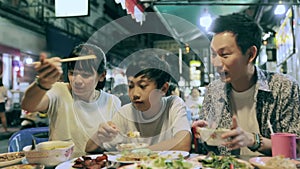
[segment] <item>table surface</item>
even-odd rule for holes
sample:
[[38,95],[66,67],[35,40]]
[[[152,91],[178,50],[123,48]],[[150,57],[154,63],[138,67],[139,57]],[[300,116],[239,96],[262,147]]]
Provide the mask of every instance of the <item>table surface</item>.
[[[249,162],[249,159],[253,157],[258,157],[256,156],[250,156],[242,155],[244,156],[239,156],[236,158]],[[192,153],[186,158],[189,159],[194,158],[201,155],[203,154],[198,154]],[[44,169],[55,169],[55,167],[47,167]],[[126,165],[129,165],[127,164],[122,164],[124,165],[119,165],[118,167]]]

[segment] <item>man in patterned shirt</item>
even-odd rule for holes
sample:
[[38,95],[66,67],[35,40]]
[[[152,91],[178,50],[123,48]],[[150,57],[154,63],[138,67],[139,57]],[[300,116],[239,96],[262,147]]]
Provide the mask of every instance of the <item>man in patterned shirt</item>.
[[[295,80],[288,76],[283,74],[261,70],[254,64],[259,52],[261,45],[261,39],[262,31],[256,22],[241,14],[232,14],[218,17],[212,25],[211,30],[214,34],[211,41],[211,62],[220,75],[220,79],[212,82],[207,88],[202,109],[199,116],[204,118],[193,123],[193,127],[207,127],[228,128],[232,130],[222,135],[223,138],[231,138],[224,144],[217,147],[218,153],[223,154],[257,155],[261,153],[271,155],[271,142],[270,137],[271,133],[267,123],[270,122],[274,132],[286,132],[300,134],[300,126],[299,119],[300,107],[299,86]],[[195,134],[196,137],[200,138],[200,134]]]

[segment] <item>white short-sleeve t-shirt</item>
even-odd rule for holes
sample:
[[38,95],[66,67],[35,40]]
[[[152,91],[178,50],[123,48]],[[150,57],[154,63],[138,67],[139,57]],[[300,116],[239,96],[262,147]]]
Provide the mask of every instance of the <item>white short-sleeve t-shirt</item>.
[[[146,143],[150,145],[156,144],[165,140],[171,139],[177,133],[180,131],[187,131],[191,132],[190,125],[188,121],[186,111],[186,107],[182,99],[177,96],[171,96],[167,97],[162,97],[162,107],[159,113],[150,119],[144,119],[141,112],[134,108],[133,104],[128,104],[123,106],[118,113],[116,113],[112,120],[118,127],[122,136],[116,139],[109,143],[104,143],[104,148],[108,150],[115,150],[116,144],[121,143],[141,142]],[[126,134],[130,131],[136,131],[140,132],[140,138],[134,139],[128,138]]]
[[81,100],[74,100],[68,88],[68,83],[57,82],[53,86],[47,93],[50,101],[48,110],[49,120],[50,133],[49,138],[51,140],[71,140],[75,143],[75,147],[74,151],[73,156],[80,156],[85,154],[85,147],[88,140],[97,130],[100,123],[106,122],[111,120],[115,112],[117,112],[121,105],[120,100],[115,96],[107,93],[103,91],[101,91],[99,98],[93,102],[88,103]]

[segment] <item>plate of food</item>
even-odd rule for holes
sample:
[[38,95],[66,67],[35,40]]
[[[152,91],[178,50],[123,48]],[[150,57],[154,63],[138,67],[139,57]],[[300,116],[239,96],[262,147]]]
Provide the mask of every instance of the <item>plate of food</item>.
[[155,159],[150,161],[138,163],[133,164],[120,167],[120,169],[136,169],[147,168],[164,169],[168,168],[177,169],[201,169],[201,165],[198,165],[200,164],[193,161],[189,161],[182,159],[184,158],[169,160],[168,159],[161,157],[159,157]]
[[76,158],[73,159],[62,163],[58,165],[57,165],[55,169],[75,169],[92,167],[99,168],[105,168],[107,165],[107,155],[102,154],[98,154],[96,155],[88,155]]
[[249,162],[239,159],[238,159],[233,156],[218,156],[212,153],[206,156],[204,155],[197,156],[189,159],[188,160],[200,163],[202,167],[202,169],[208,169],[221,168],[225,168],[244,169],[254,169],[254,168]]
[[2,168],[3,169],[44,169],[45,167],[44,165],[40,164],[18,164],[14,165]]
[[222,138],[221,136],[225,133],[229,131],[230,131],[230,129],[220,128],[215,129],[211,128],[206,128],[196,127],[196,132],[200,134],[202,140],[206,142],[209,145],[216,146],[224,144],[227,140]]
[[300,162],[295,160],[288,159],[281,156],[277,156],[273,157],[254,157],[250,159],[249,160],[250,163],[260,169],[293,169],[297,169],[297,165],[300,165]]
[[143,143],[121,143],[117,145],[116,148],[118,151],[123,151],[136,149],[145,148],[149,146],[149,144]]
[[2,167],[15,164],[21,163],[25,158],[25,154],[22,152],[8,152],[10,153],[6,153],[0,154],[0,167]]
[[134,163],[144,161],[148,161],[156,159],[160,157],[161,157],[165,158],[169,160],[183,158],[189,156],[189,152],[183,151],[152,151],[149,149],[136,149],[134,150],[121,152],[121,153],[114,155],[110,155],[108,156],[108,160],[113,162],[128,163]]

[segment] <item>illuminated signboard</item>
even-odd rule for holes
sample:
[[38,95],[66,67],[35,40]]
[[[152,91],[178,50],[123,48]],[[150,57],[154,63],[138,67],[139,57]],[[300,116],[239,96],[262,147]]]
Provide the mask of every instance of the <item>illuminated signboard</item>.
[[295,53],[295,43],[294,30],[293,21],[294,15],[293,17],[293,12],[292,8],[291,8],[287,11],[286,16],[277,32],[275,37],[276,37],[277,57],[277,64],[279,65],[286,61],[291,55]]
[[199,81],[201,76],[200,65],[201,67],[201,62],[197,60],[191,60],[190,63],[190,78],[191,80],[195,80]]

